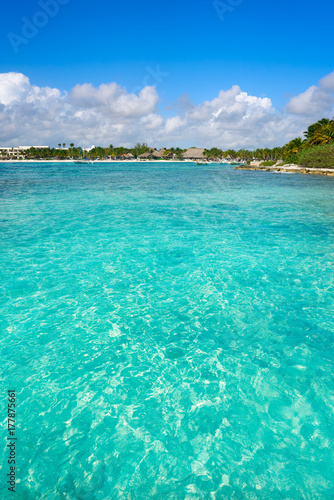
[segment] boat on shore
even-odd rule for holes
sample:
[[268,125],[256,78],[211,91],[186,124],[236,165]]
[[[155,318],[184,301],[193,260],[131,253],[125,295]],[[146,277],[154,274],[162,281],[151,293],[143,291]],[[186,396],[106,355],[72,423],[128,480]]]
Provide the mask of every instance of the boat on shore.
[[88,159],[85,159],[84,154],[84,150],[83,148],[79,148],[81,149],[79,156],[79,159],[74,161],[75,164],[93,164],[94,162]]

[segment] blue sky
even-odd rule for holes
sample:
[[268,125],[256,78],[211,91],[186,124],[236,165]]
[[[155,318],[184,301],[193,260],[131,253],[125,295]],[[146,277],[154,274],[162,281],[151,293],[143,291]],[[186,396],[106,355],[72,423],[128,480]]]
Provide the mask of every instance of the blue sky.
[[[91,83],[97,87],[103,83],[116,82],[130,92],[138,92],[144,85],[155,85],[159,95],[158,110],[162,117],[173,116],[173,108],[179,96],[186,93],[194,105],[214,99],[221,90],[228,90],[235,84],[252,96],[270,98],[276,110],[282,110],[292,96],[300,94],[333,71],[333,47],[332,26],[334,14],[334,3],[327,0],[316,5],[310,1],[289,1],[271,2],[260,0],[229,0],[218,2],[218,8],[211,0],[126,1],[49,0],[58,2],[56,15],[39,18],[37,14],[43,10],[39,2],[19,0],[2,4],[0,73],[17,72],[28,76],[32,85],[56,87],[62,91],[68,91],[77,84]],[[24,19],[36,24],[36,19],[46,26],[35,28],[35,32],[25,43],[17,42],[16,53],[8,37],[9,33],[24,37]],[[158,78],[150,76],[151,72],[161,74]]]

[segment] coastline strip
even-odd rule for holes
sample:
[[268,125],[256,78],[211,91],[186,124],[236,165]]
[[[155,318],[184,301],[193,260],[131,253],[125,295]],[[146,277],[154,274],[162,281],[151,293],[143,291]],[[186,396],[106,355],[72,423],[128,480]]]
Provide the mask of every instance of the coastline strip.
[[234,167],[237,170],[246,170],[267,171],[275,173],[298,173],[308,175],[317,175],[330,176],[334,176],[334,170],[330,169],[310,168],[306,168],[296,165],[290,165],[284,166],[276,165],[270,167],[266,166],[242,165]]

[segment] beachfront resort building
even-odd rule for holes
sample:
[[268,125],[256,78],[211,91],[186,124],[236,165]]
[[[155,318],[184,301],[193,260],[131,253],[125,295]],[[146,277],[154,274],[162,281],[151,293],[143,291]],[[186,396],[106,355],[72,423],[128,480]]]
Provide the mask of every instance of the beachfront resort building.
[[8,147],[1,147],[0,145],[0,157],[7,159],[24,159],[26,155],[26,154],[31,148],[38,149],[49,149],[49,146],[30,146]]

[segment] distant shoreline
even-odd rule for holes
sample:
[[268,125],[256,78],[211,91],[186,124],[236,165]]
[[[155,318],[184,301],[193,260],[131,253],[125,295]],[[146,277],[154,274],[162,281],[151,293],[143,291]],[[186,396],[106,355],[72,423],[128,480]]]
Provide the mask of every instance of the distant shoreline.
[[285,165],[281,166],[281,165],[268,166],[244,165],[236,166],[235,169],[239,170],[267,171],[274,173],[298,173],[308,175],[334,176],[334,169],[308,168],[303,167],[296,165],[288,164],[290,165]]
[[[88,162],[97,163],[168,163],[172,162],[177,163],[195,163],[199,160],[193,160],[185,159],[180,161],[178,160],[139,160],[135,159],[133,160],[88,160]],[[23,163],[75,163],[79,160],[60,160],[62,159],[54,160],[45,159],[43,160],[2,160],[1,158],[0,163],[16,164]]]

